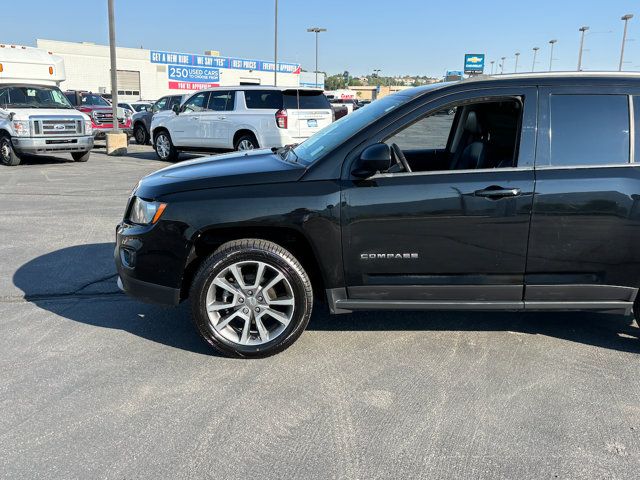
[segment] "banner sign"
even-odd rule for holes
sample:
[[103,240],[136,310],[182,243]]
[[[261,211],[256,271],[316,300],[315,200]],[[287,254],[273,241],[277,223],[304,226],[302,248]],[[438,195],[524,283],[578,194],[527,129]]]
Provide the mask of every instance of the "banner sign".
[[[275,69],[274,62],[228,57],[213,56],[159,51],[150,51],[150,59],[151,63],[166,64],[174,67],[183,66],[205,67],[260,71],[273,72]],[[300,64],[284,63],[278,62],[278,73],[282,73],[301,74],[301,68]]]
[[191,82],[187,82],[169,81],[169,88],[177,90],[200,90],[209,88],[218,87],[220,83],[207,83]]
[[170,80],[174,80],[194,82],[219,82],[220,78],[218,69],[203,67],[199,67],[175,65],[168,65],[168,77]]
[[485,55],[483,54],[465,54],[464,59],[464,72],[474,74],[480,74],[484,71]]

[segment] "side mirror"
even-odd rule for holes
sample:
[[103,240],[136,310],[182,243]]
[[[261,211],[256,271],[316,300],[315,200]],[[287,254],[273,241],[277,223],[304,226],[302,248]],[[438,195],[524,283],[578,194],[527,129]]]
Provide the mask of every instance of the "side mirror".
[[176,104],[174,104],[172,108],[173,111],[177,116],[180,112],[180,105]]
[[367,178],[378,172],[387,170],[393,165],[392,160],[391,148],[386,143],[378,143],[369,146],[363,150],[352,171],[352,175],[359,178]]

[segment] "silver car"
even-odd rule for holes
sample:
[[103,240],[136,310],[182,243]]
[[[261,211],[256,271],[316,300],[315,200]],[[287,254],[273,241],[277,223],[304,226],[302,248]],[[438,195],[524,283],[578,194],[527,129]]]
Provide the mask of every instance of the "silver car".
[[150,143],[150,128],[153,115],[158,112],[173,109],[174,105],[180,106],[192,93],[179,95],[169,95],[162,97],[153,104],[152,108],[146,111],[141,111],[136,113],[132,116],[133,134],[137,144],[143,145]]

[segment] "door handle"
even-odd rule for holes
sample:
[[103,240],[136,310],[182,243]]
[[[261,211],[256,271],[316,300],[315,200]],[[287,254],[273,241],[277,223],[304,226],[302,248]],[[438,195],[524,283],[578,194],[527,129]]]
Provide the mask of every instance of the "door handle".
[[511,188],[491,187],[473,192],[475,196],[480,197],[494,199],[509,197],[515,197],[521,195],[521,190],[518,188]]
[[199,120],[199,117],[191,117],[191,120]]
[[227,119],[226,118],[226,116],[219,116],[218,119],[223,120]]

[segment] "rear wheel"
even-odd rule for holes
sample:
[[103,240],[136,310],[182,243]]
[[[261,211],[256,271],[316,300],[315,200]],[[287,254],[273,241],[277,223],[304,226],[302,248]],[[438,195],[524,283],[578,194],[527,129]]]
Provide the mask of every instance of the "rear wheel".
[[144,125],[139,123],[134,128],[134,137],[136,141],[137,144],[142,145],[146,145],[149,141],[149,135]]
[[87,162],[90,157],[90,151],[86,151],[88,152],[73,152],[71,153],[72,157],[75,162]]
[[292,254],[278,245],[268,241],[253,239],[244,239],[223,244],[205,261],[196,274],[190,293],[194,321],[199,332],[208,343],[221,352],[229,356],[258,358],[272,355],[285,349],[297,339],[307,326],[312,311],[313,297],[311,284],[307,273]]
[[168,132],[163,130],[156,134],[154,142],[154,147],[157,154],[160,159],[166,161],[176,161],[178,157],[178,152],[173,144]]
[[237,138],[233,148],[237,151],[251,150],[259,148],[258,143],[254,135],[250,134],[244,134]]
[[5,133],[0,134],[0,161],[3,165],[8,166],[15,166],[20,164],[21,160],[20,156],[16,153],[13,147],[11,142],[11,138]]

